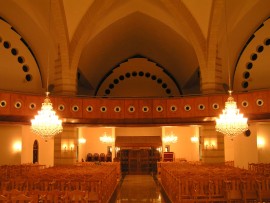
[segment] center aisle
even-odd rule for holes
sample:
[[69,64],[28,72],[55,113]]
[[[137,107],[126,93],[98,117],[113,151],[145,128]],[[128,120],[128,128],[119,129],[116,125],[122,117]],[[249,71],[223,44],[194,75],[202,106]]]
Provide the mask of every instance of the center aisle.
[[111,203],[126,203],[130,202],[139,203],[143,202],[160,203],[170,203],[170,202],[162,190],[158,183],[159,182],[152,177],[154,176],[148,175],[126,175],[123,180],[122,183],[120,182],[119,186],[116,191],[110,202]]

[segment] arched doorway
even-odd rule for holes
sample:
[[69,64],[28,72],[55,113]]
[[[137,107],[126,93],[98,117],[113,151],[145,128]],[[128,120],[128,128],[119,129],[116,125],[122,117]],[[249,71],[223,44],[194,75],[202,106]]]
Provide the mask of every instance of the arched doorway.
[[38,153],[39,149],[38,146],[38,142],[39,141],[35,140],[33,146],[33,163],[38,163]]

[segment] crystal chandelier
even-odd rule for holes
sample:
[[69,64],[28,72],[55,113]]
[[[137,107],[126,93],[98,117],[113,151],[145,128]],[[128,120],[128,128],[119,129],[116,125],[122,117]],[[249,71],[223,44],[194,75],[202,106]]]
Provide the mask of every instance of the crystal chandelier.
[[169,143],[167,144],[172,143],[176,143],[178,141],[178,137],[174,135],[174,134],[172,131],[170,135],[167,135],[162,138],[162,139],[164,143]]
[[51,138],[55,136],[57,134],[62,132],[63,130],[62,124],[62,120],[59,120],[58,117],[53,109],[53,107],[48,95],[49,95],[49,92],[46,92],[46,98],[45,98],[40,111],[38,111],[38,115],[36,115],[34,119],[31,120],[31,128],[34,133],[39,135],[46,141]]
[[[237,110],[237,105],[232,96],[231,83],[229,65],[229,56],[226,58],[228,59],[228,63],[229,89],[229,96],[227,100],[227,102],[225,102],[225,108],[222,112],[222,113],[216,121],[216,131],[220,132],[229,137],[232,139],[236,136],[245,131],[248,129],[247,118],[244,118],[242,113],[241,115],[238,108]],[[226,23],[225,22],[227,46],[229,43],[228,44],[227,28],[227,22]],[[226,0],[225,3],[225,19],[227,20],[226,11]],[[229,52],[227,49],[227,53]],[[228,45],[227,48],[228,50]]]
[[232,139],[237,135],[247,130],[248,129],[247,118],[244,118],[242,113],[241,115],[238,108],[237,110],[237,105],[232,96],[232,92],[230,89],[229,94],[229,96],[227,100],[227,102],[225,102],[225,109],[221,112],[223,112],[216,121],[216,125],[215,127],[217,131],[222,133]]
[[100,141],[104,143],[113,143],[115,139],[111,136],[109,136],[105,133],[107,132],[104,132],[103,136],[100,137]]

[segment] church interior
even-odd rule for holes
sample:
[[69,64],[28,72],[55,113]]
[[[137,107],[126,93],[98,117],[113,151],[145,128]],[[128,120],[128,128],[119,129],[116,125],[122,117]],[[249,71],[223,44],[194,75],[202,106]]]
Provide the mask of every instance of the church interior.
[[[24,199],[29,202],[167,202],[207,202],[211,201],[224,202],[231,200],[238,202],[270,202],[270,103],[269,63],[270,45],[270,1],[266,0],[76,0],[0,0],[0,175],[0,202]],[[38,120],[49,107],[55,113],[44,122]],[[222,116],[230,112],[229,105],[235,105],[233,110],[236,114],[225,121]],[[149,187],[143,189],[138,184]]]

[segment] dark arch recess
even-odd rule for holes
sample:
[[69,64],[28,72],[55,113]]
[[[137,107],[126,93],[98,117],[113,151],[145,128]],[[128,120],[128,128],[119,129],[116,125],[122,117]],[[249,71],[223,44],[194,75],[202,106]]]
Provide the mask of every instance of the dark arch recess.
[[[251,56],[249,61],[246,62],[246,69],[250,70],[251,69],[253,68],[253,63],[251,62],[257,60],[259,54],[261,54],[264,50],[264,48],[268,48],[268,45],[270,45],[270,37],[266,37],[262,43],[262,44],[258,44],[256,49],[257,53],[251,53],[250,56]],[[265,22],[270,19],[270,17],[267,17],[262,24],[260,24],[254,32],[247,41],[240,53],[237,59],[234,69],[234,73],[232,77],[232,81],[234,81],[234,78],[236,70],[237,67],[240,59],[245,50],[250,43],[255,37],[255,33],[259,30],[264,27],[264,22]],[[242,81],[241,82],[241,87],[245,89],[246,88],[248,87],[248,82],[244,80]],[[264,46],[262,45],[263,43],[266,47],[262,47]],[[244,72],[243,73],[244,75]],[[232,88],[233,90],[233,87]]]
[[[117,78],[113,79],[113,83],[115,84],[110,83],[104,92],[107,97],[111,92],[110,89],[112,89],[120,83],[121,81],[129,79],[133,77],[137,77],[137,72],[133,71],[131,75],[129,72],[127,72],[124,74],[126,77],[119,81]],[[167,88],[167,84],[166,83],[162,83],[162,78],[158,78],[158,80],[155,75],[148,72],[146,74],[150,76],[148,77],[144,77],[155,82],[162,88],[163,88],[166,93],[166,94],[170,95],[171,93],[171,89],[169,88]],[[140,71],[138,72],[142,74],[140,75],[146,75],[143,71]],[[121,75],[121,76],[125,77],[122,75]],[[120,77],[119,75],[118,79]]]
[[[155,61],[148,58],[142,55],[138,54],[136,54],[122,61],[121,61],[108,72],[103,77],[98,84],[98,85],[95,92],[95,96],[97,96],[97,94],[101,86],[106,79],[112,74],[114,69],[119,68],[122,63],[126,62],[130,59],[135,58],[144,58],[151,62],[156,64],[157,66],[157,67],[161,68],[166,75],[174,82],[180,94],[180,95],[184,95],[183,94],[182,90],[180,86],[176,80],[171,73],[164,68],[159,64],[155,62]],[[125,79],[127,79],[131,77],[138,76],[144,77],[148,78],[148,72],[144,72],[144,74],[141,73],[144,71],[139,71],[135,73],[131,72],[127,72],[124,76]],[[120,79],[119,83],[120,82],[123,80],[123,77],[119,78],[120,76],[116,79]],[[151,79],[151,75],[150,73],[149,79]],[[159,84],[162,85],[162,84],[163,83]],[[156,80],[155,82],[157,82]],[[107,87],[106,89],[108,89]]]

